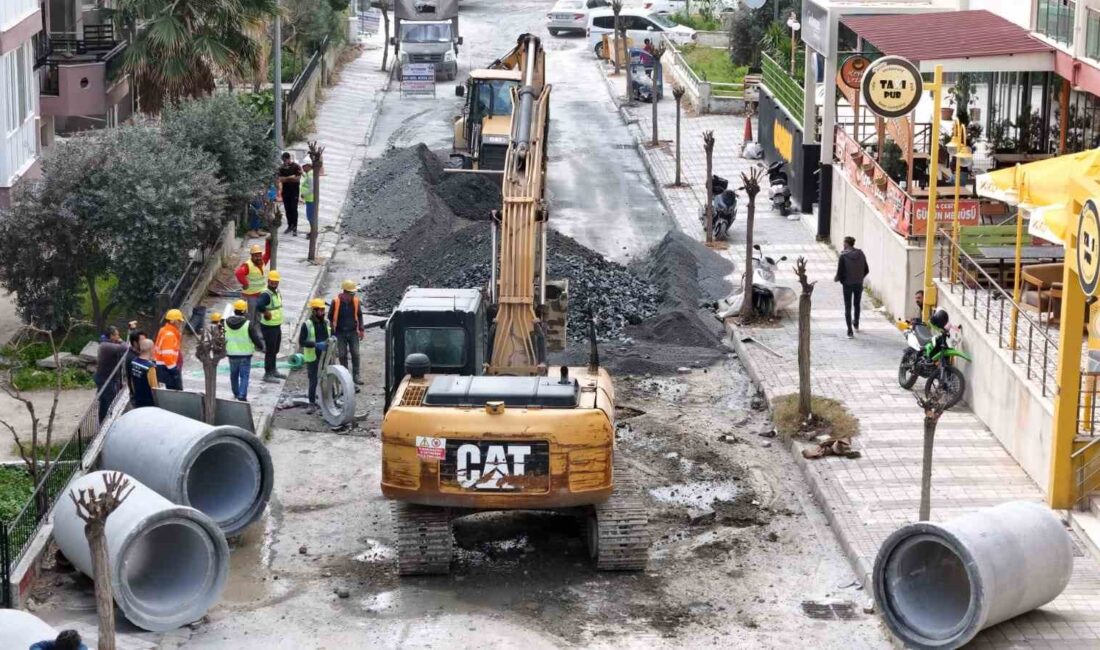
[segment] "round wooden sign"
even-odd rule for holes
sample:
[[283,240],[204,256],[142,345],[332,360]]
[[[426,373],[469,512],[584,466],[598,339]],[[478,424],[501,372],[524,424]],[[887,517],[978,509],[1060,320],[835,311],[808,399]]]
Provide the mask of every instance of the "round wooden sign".
[[861,93],[866,106],[875,114],[884,118],[895,118],[909,114],[919,103],[923,89],[923,82],[919,71],[909,60],[895,56],[888,56],[879,59],[870,64],[862,76]]

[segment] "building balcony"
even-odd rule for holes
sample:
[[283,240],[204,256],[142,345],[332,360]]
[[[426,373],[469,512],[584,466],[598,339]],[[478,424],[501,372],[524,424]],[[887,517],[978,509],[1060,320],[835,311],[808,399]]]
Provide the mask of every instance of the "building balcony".
[[121,70],[123,58],[127,43],[113,40],[109,26],[87,26],[84,30],[84,38],[80,40],[64,36],[52,35],[38,40],[37,47],[37,66],[39,70],[41,115],[45,116],[62,117],[95,116],[103,115],[129,93],[129,79]]

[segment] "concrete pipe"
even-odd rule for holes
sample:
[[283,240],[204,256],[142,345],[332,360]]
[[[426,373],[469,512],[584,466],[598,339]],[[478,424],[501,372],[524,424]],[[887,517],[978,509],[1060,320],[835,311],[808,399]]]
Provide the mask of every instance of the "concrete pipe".
[[[174,504],[131,477],[132,493],[107,520],[106,535],[110,577],[116,604],[129,621],[146,630],[156,632],[173,630],[200,619],[219,599],[228,576],[229,550],[224,535],[212,519],[196,509]],[[78,517],[73,500],[65,496],[58,499],[54,512],[54,538],[60,550],[77,569],[89,577],[94,575],[84,522]],[[94,472],[75,480],[69,490],[93,489],[98,493],[103,492],[105,472]]]
[[257,436],[236,426],[214,426],[161,409],[152,407],[132,410],[120,417],[107,432],[102,455],[102,468],[130,475],[173,503],[194,507],[212,518],[227,536],[236,535],[261,516],[270,497],[273,483],[273,467],[269,451]]
[[56,630],[32,614],[24,611],[12,609],[0,609],[0,648],[9,648],[23,650],[38,642],[48,640],[53,641],[59,634]]
[[1058,517],[1049,508],[1030,502],[1015,501],[988,508],[941,524],[928,522],[912,523],[894,532],[880,547],[873,569],[875,603],[892,631],[910,648],[958,648],[973,639],[981,630],[1035,609],[1055,599],[1068,584],[1073,565],[1071,540]]

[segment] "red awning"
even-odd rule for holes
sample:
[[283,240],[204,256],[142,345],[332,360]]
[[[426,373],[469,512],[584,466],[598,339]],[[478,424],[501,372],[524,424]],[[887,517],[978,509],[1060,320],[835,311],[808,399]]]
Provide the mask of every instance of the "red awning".
[[844,17],[841,22],[885,54],[901,56],[915,62],[934,60],[979,58],[1055,52],[1055,48],[1031,36],[1027,30],[987,10],[971,10],[933,13]]

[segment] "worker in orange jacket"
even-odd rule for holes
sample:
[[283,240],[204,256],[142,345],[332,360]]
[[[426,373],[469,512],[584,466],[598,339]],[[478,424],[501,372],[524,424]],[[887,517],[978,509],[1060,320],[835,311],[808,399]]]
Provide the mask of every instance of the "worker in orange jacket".
[[182,338],[181,325],[184,321],[182,313],[179,309],[169,309],[164,318],[164,324],[159,330],[155,340],[153,360],[156,362],[157,376],[167,389],[182,390]]
[[[357,385],[362,385],[360,374],[360,342],[364,337],[363,316],[361,303],[358,294],[358,284],[353,280],[347,279],[341,283],[342,292],[332,301],[328,316],[331,326],[332,335],[336,340],[340,364],[352,371],[353,382]],[[349,354],[351,358],[351,366],[347,365]]]
[[239,265],[235,271],[235,276],[242,288],[242,297],[248,305],[248,318],[253,328],[259,320],[256,318],[257,304],[260,296],[267,287],[267,266],[271,257],[271,242],[268,238],[263,247],[256,243],[251,246],[249,259]]

